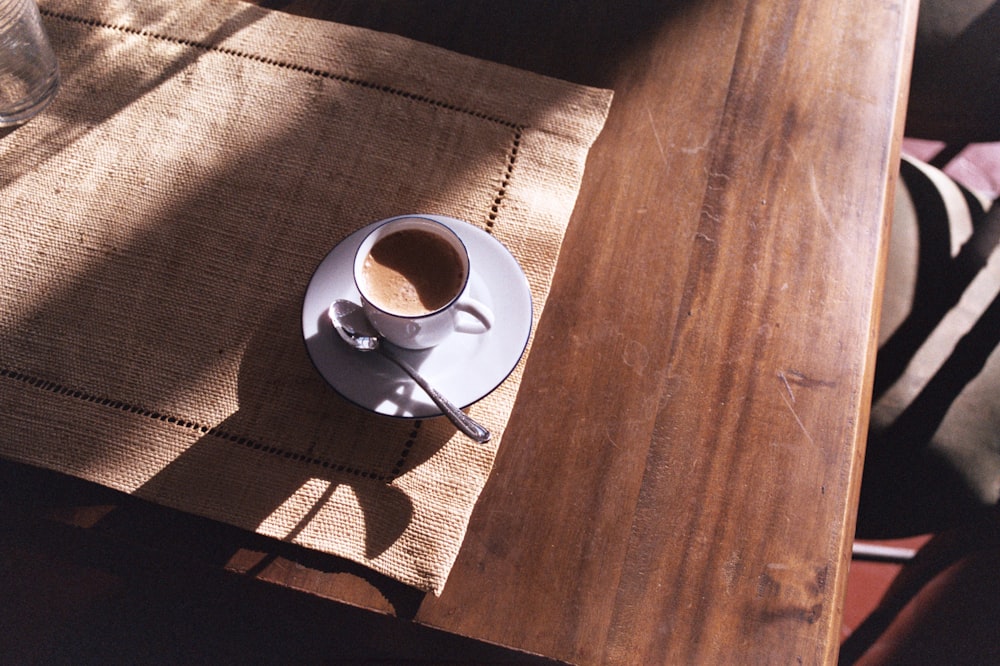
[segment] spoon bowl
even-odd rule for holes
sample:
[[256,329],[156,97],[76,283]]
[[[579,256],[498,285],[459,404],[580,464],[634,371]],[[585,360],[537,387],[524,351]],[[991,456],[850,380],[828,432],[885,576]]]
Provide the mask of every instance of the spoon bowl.
[[339,336],[351,347],[362,352],[377,351],[384,357],[395,364],[412,378],[459,430],[477,442],[482,443],[488,442],[492,435],[487,429],[463,412],[429,384],[411,364],[397,354],[390,346],[382,344],[381,337],[368,320],[360,306],[348,300],[338,299],[329,307],[328,316]]

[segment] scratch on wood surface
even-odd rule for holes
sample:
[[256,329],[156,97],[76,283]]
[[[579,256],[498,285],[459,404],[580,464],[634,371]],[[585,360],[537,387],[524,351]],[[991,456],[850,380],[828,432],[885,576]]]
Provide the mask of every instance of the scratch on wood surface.
[[810,184],[813,197],[817,208],[822,215],[828,226],[832,228],[831,216],[819,190],[819,186],[814,167],[810,167]]
[[812,378],[801,372],[794,369],[788,369],[788,373],[791,378],[791,383],[808,388],[836,388],[837,383],[835,382]]
[[641,376],[648,364],[650,354],[648,348],[641,343],[635,340],[631,340],[626,343],[623,353],[623,362]]
[[654,137],[664,165],[668,165],[668,159],[655,124],[655,119],[647,106],[646,111]]
[[681,152],[688,155],[694,155],[704,151],[707,149],[712,139],[708,138],[699,146],[680,148]]
[[798,415],[793,405],[783,393],[779,392],[780,396],[787,406],[801,429],[811,444],[815,445],[815,441]]
[[710,191],[724,191],[727,183],[731,179],[728,174],[721,172],[708,172],[708,181],[705,188]]
[[810,166],[810,186],[817,210],[821,214],[823,221],[830,231],[833,236],[844,249],[852,253],[853,250],[837,229],[830,211],[820,191],[819,184],[816,175],[815,166]]
[[742,567],[740,552],[734,551],[726,562],[723,567],[723,572],[726,579],[727,591],[730,595],[734,594],[738,585]]
[[777,373],[777,375],[783,383],[791,399],[791,403],[795,403],[795,397],[787,378],[784,372],[779,370]]

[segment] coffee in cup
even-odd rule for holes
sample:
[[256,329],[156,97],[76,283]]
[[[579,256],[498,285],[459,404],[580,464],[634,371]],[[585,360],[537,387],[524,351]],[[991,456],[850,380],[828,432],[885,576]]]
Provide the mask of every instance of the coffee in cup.
[[390,219],[375,227],[361,243],[355,256],[354,277],[366,316],[379,333],[392,343],[405,348],[420,349],[436,345],[452,333],[484,333],[492,326],[493,314],[488,307],[467,295],[470,270],[469,255],[460,237],[448,226],[429,218],[414,216]]
[[450,242],[436,234],[420,228],[409,228],[393,232],[379,239],[365,257],[361,273],[365,294],[372,304],[384,311],[405,316],[420,316],[429,314],[446,306],[460,294],[466,278],[461,258]]

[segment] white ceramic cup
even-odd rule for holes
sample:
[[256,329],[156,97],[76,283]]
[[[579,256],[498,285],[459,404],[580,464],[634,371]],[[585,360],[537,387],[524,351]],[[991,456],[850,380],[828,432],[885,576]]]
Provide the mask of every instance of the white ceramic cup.
[[491,328],[494,316],[489,307],[467,295],[470,272],[470,261],[465,245],[455,232],[442,223],[419,215],[389,219],[374,228],[361,243],[355,254],[353,274],[365,314],[377,331],[389,342],[406,349],[423,349],[435,346],[453,333],[482,334]]

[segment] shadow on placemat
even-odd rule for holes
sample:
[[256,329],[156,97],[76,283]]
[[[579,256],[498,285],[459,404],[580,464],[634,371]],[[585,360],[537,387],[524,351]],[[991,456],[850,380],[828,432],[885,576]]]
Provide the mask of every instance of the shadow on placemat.
[[[289,426],[284,433],[282,448],[249,438],[248,434],[262,431],[262,424],[287,422],[295,411],[285,397],[296,393],[282,388],[285,383],[313,380],[313,392],[332,396],[333,391],[314,376],[311,367],[304,367],[299,374],[288,371],[289,367],[306,366],[297,325],[298,303],[289,303],[277,309],[251,338],[243,355],[238,376],[239,409],[214,427],[136,490],[134,495],[160,501],[164,498],[183,497],[186,506],[211,505],[222,497],[239,497],[241,516],[246,528],[252,530],[266,521],[308,483],[325,484],[321,497],[311,500],[311,508],[291,530],[284,532],[283,541],[293,542],[342,485],[349,487],[365,515],[365,553],[369,560],[379,556],[399,538],[413,518],[413,500],[390,481],[427,461],[446,443],[446,438],[436,437],[418,421],[413,421],[409,446],[390,441],[367,443],[368,451],[385,447],[384,454],[370,456],[372,460],[384,460],[385,467],[358,468],[347,453],[338,461],[339,450],[332,445],[309,454],[314,448],[309,442],[312,433]],[[235,456],[225,455],[226,447],[249,448],[260,452],[261,466],[294,455],[307,464],[300,465],[298,474],[262,475],[259,466],[235,465]],[[328,411],[355,411],[346,402],[331,400],[327,405]],[[332,324],[326,334],[333,338]]]
[[509,65],[585,85],[614,88],[617,78],[643,61],[627,57],[629,53],[641,52],[660,27],[675,19],[676,15],[700,4],[694,0],[662,0],[658,2],[622,2],[618,0],[600,0],[581,3],[544,0],[511,0],[501,3],[490,0],[464,0],[460,12],[442,11],[440,0],[413,0],[403,3],[396,0],[263,0],[257,4],[267,8],[398,34],[423,42],[443,46],[463,54]]

